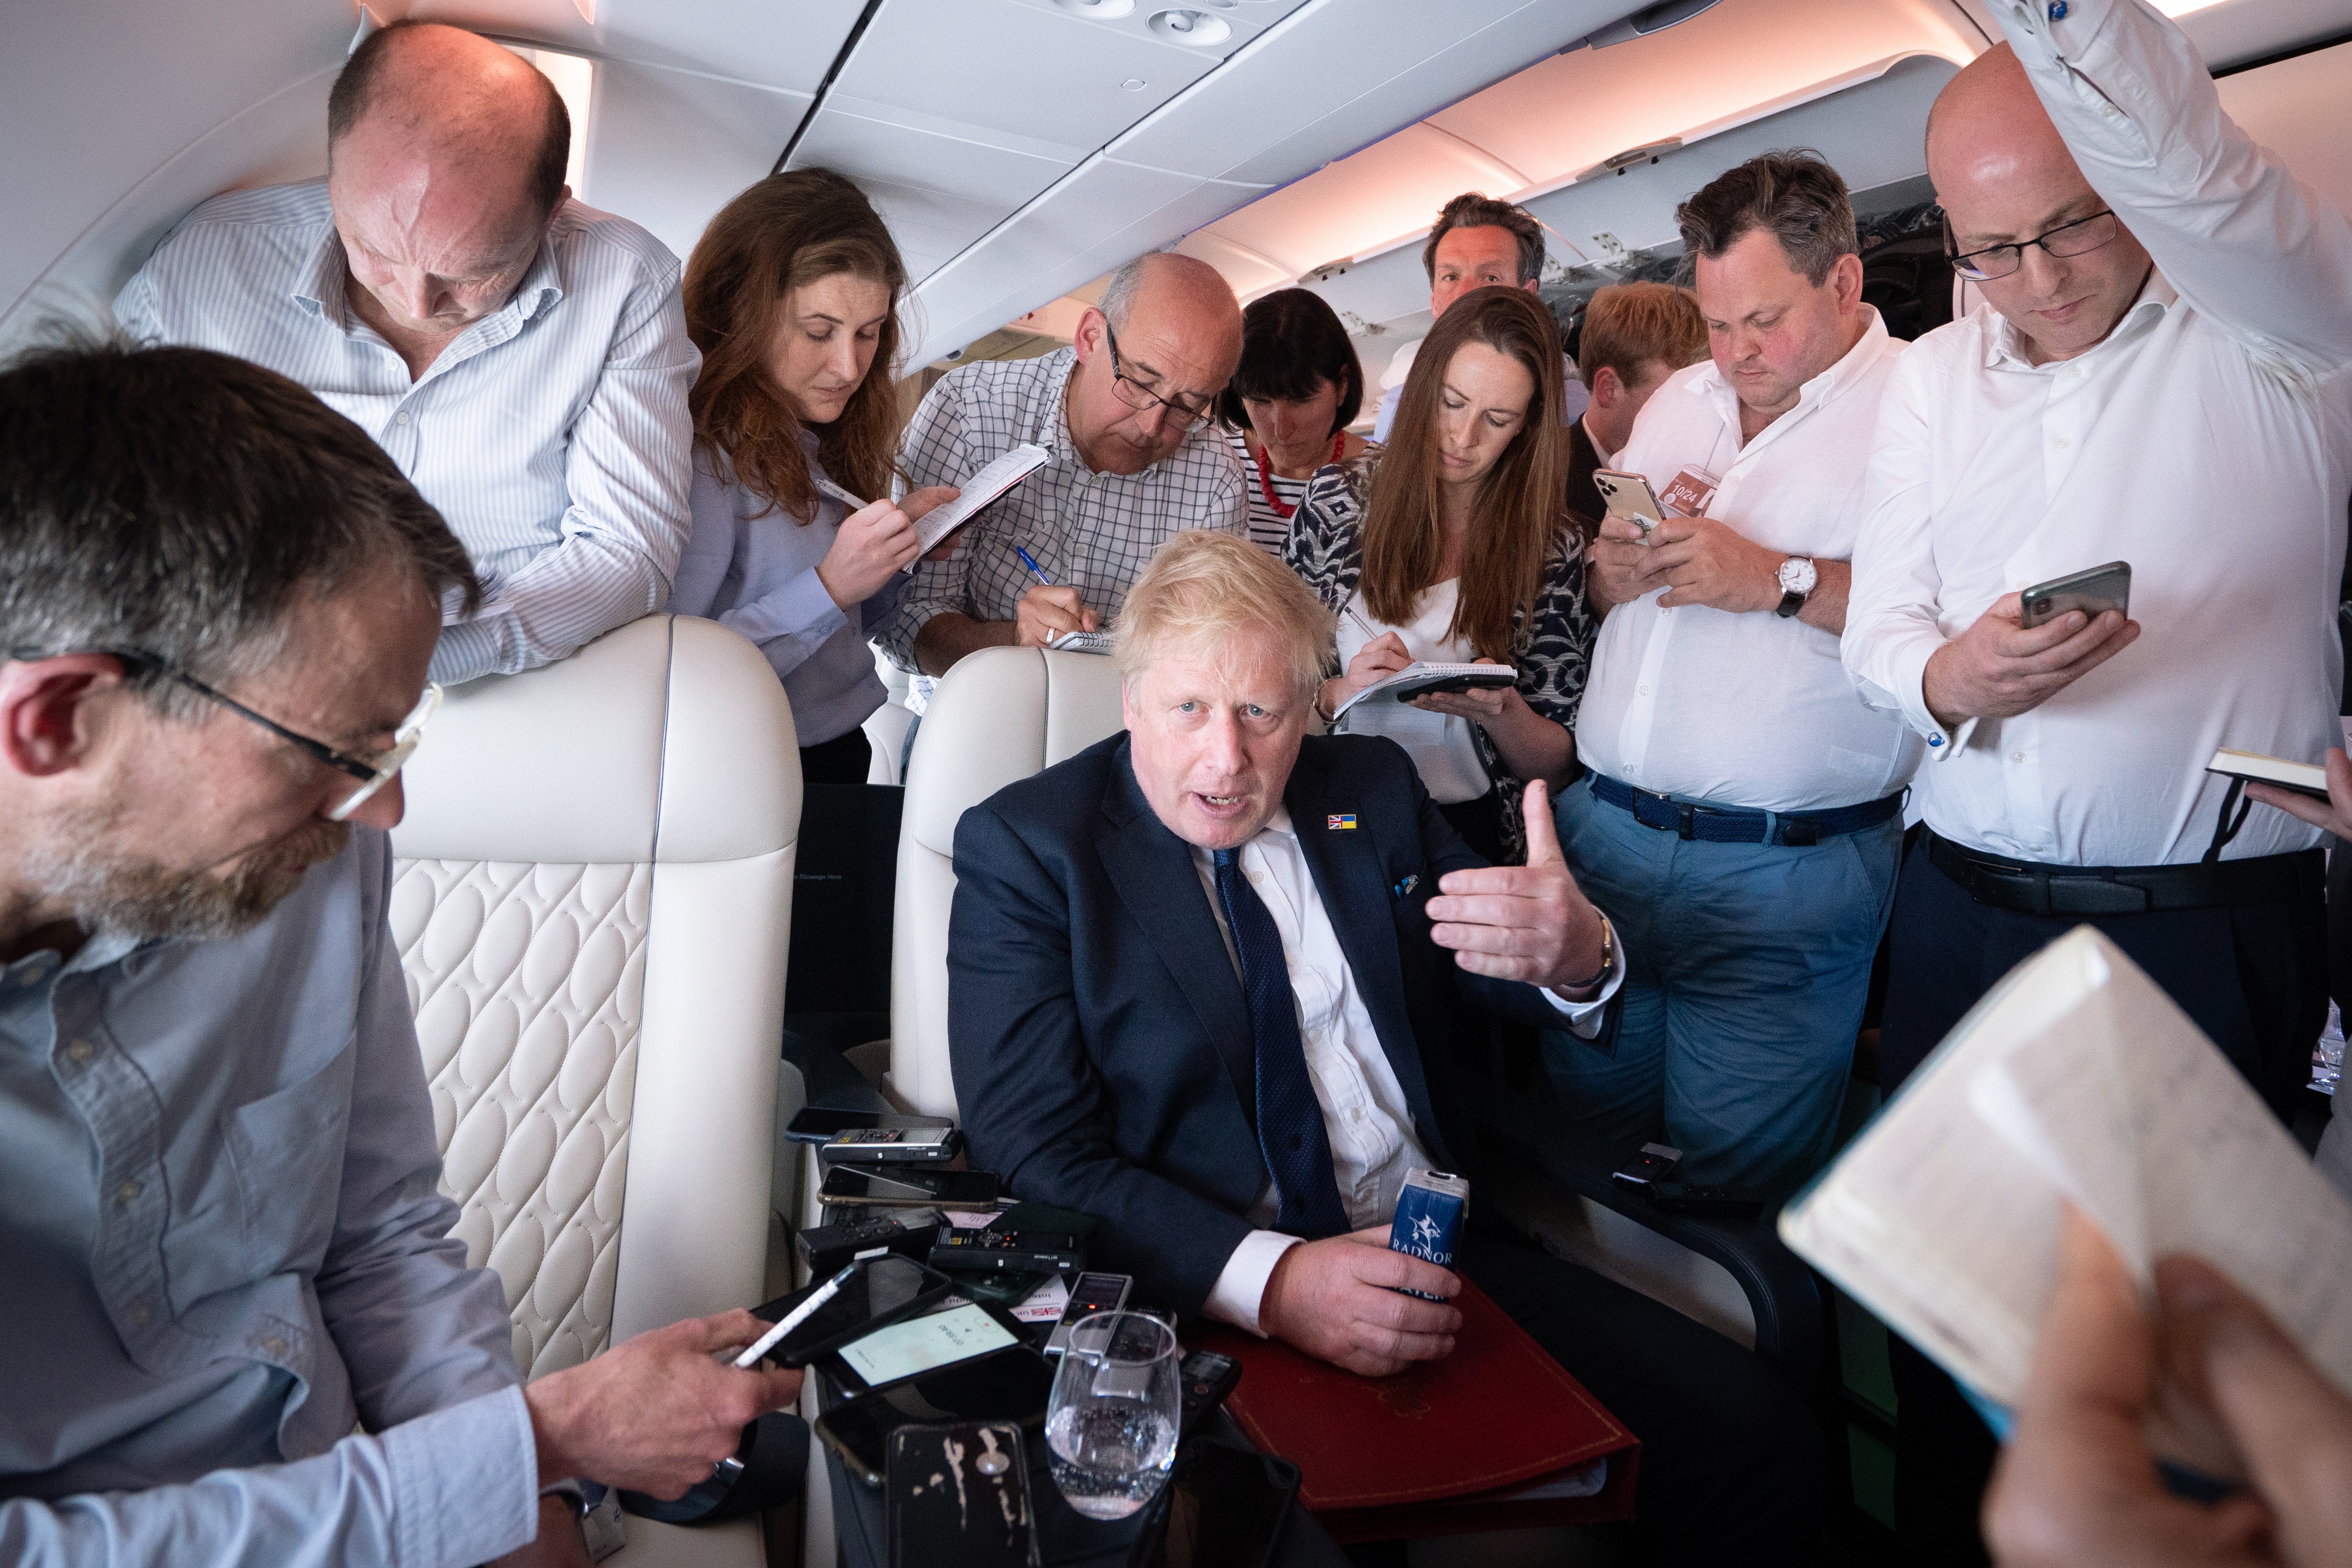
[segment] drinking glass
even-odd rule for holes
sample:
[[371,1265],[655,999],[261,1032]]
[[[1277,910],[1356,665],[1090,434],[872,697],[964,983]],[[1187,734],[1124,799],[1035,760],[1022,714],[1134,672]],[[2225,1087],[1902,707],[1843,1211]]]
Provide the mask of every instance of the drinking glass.
[[1092,1314],[1075,1323],[1050,1395],[1046,1428],[1051,1475],[1071,1508],[1091,1519],[1122,1519],[1146,1505],[1161,1488],[1173,1464],[1181,1410],[1176,1338],[1171,1328],[1156,1317],[1130,1310]]

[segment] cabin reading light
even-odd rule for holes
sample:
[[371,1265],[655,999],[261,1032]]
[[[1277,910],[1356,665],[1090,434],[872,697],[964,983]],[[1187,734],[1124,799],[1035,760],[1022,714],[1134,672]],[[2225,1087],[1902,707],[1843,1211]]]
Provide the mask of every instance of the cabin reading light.
[[1148,26],[1153,34],[1169,41],[1197,47],[1208,47],[1223,42],[1231,36],[1231,26],[1227,22],[1202,12],[1186,9],[1170,9],[1156,13],[1149,20]]
[[1134,9],[1135,0],[1054,0],[1057,5],[1068,13],[1093,20],[1113,20],[1129,16]]

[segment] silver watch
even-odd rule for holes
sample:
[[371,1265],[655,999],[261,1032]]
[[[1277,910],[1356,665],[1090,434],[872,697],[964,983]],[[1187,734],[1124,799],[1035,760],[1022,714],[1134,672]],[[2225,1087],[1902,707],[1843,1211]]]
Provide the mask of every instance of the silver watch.
[[1780,617],[1792,617],[1799,614],[1806,599],[1818,584],[1818,572],[1813,560],[1799,555],[1790,555],[1783,561],[1777,572],[1777,580],[1782,590],[1782,597],[1775,612]]

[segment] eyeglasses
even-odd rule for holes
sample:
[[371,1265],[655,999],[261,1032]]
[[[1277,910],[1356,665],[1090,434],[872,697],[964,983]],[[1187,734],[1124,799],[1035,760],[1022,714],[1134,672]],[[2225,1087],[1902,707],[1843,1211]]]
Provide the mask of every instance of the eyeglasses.
[[1160,395],[1123,372],[1115,334],[1106,319],[1105,332],[1109,350],[1114,378],[1113,391],[1122,403],[1139,413],[1149,413],[1156,407],[1165,408],[1171,422],[1181,430],[1188,431],[1208,418],[1213,411],[1213,399],[1197,407]]
[[27,647],[11,647],[8,656],[14,661],[26,662],[77,654],[105,654],[131,666],[151,670],[226,708],[289,742],[321,763],[359,782],[358,788],[327,815],[330,821],[345,821],[394,777],[416,749],[425,728],[444,700],[441,687],[427,683],[418,704],[396,729],[393,746],[367,758],[352,755],[301,734],[268,718],[147,650],[125,647],[108,646],[54,650]]
[[2062,225],[2032,238],[1963,254],[1956,253],[1956,244],[1948,218],[1945,223],[1946,253],[1956,272],[1969,281],[1988,281],[2011,275],[2021,268],[2025,248],[2039,246],[2053,259],[2085,254],[2111,243],[2120,232],[2120,221],[2112,210],[2104,211]]

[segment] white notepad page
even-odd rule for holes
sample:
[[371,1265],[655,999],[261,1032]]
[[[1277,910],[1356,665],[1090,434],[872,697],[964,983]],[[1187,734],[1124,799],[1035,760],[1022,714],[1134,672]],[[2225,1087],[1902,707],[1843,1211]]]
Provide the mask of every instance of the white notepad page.
[[958,498],[937,507],[916,522],[916,529],[922,552],[927,553],[982,509],[1050,458],[1046,449],[1033,444],[1024,444],[1012,448],[961,482]]

